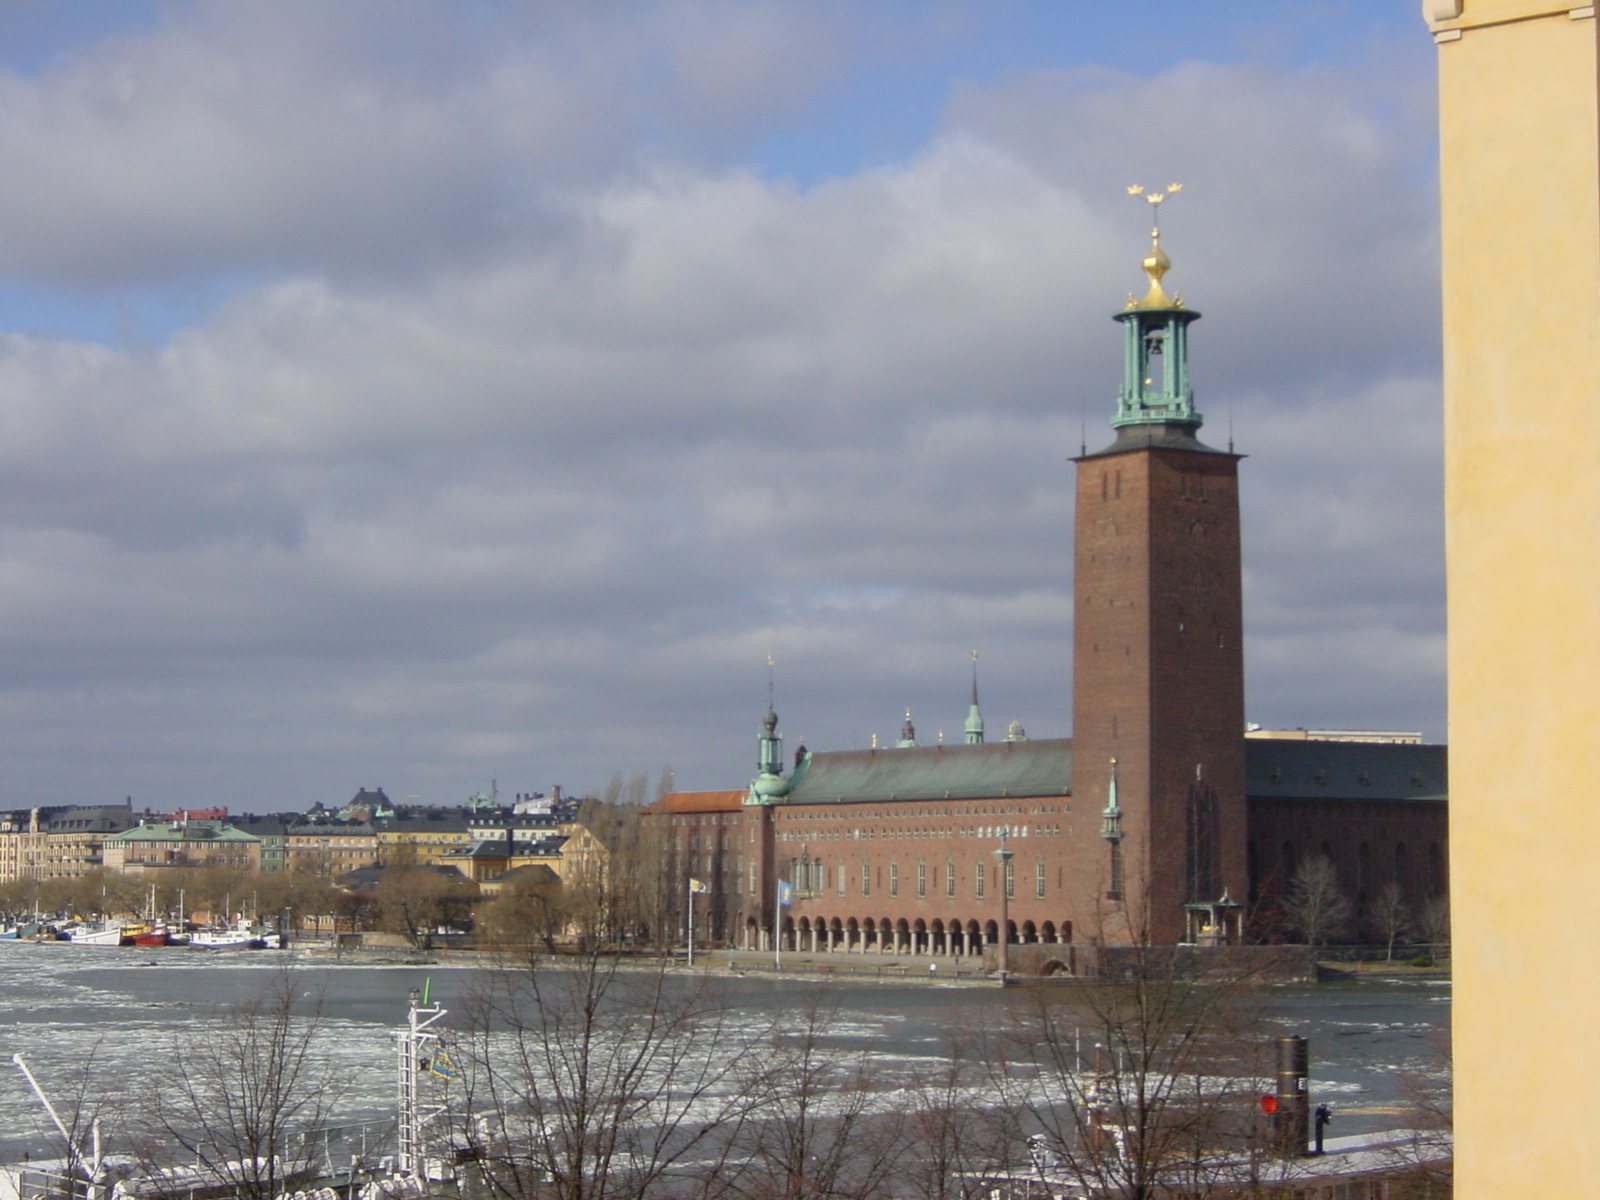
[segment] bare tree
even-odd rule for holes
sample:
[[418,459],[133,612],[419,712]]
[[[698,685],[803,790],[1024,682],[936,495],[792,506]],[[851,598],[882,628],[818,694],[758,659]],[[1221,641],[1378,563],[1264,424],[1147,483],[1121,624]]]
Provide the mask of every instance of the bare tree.
[[1448,1043],[1441,1035],[1419,1067],[1403,1077],[1401,1126],[1410,1136],[1387,1152],[1388,1165],[1392,1173],[1385,1195],[1393,1200],[1434,1200],[1451,1195],[1453,1164],[1453,1111]]
[[897,1176],[915,1195],[931,1200],[975,1200],[991,1195],[993,1177],[1017,1167],[1020,1142],[1009,1114],[997,1107],[989,1084],[990,1066],[981,1055],[973,1055],[973,1042],[960,1029],[951,1036],[943,1061],[922,1071],[911,1087],[911,1100],[901,1134],[906,1148]]
[[443,925],[464,921],[470,913],[470,905],[477,887],[457,874],[426,866],[386,868],[373,895],[384,928],[390,932],[404,933],[418,950],[427,948],[436,929]]
[[706,1161],[722,1161],[738,1133],[747,1102],[737,1086],[741,1037],[729,1025],[736,1018],[716,982],[703,976],[685,978],[663,969],[637,968],[599,954],[530,961],[520,969],[485,973],[461,1015],[456,1056],[464,1089],[455,1136],[473,1159],[477,1185],[493,1200],[521,1200],[536,1195],[553,1200],[632,1200],[693,1190],[687,1181],[709,1177]]
[[1372,910],[1373,924],[1386,944],[1386,961],[1392,961],[1395,943],[1404,938],[1409,928],[1410,916],[1403,890],[1397,881],[1389,881],[1378,891]]
[[1222,1182],[1235,1189],[1272,1170],[1274,1160],[1253,1111],[1257,1080],[1268,1072],[1264,1057],[1268,1043],[1254,999],[1255,967],[1247,952],[1135,944],[1104,951],[1106,979],[1066,992],[1046,987],[1035,988],[1016,1006],[1008,1071],[998,1078],[1016,1122],[1013,1139],[1026,1139],[1036,1171],[1079,1194],[1146,1200],[1157,1196],[1206,1194]]
[[829,1043],[835,1008],[824,993],[813,993],[796,1012],[780,1015],[761,1054],[749,1058],[742,1088],[751,1105],[745,1140],[736,1155],[738,1170],[722,1172],[725,1191],[748,1200],[810,1200],[814,1197],[866,1200],[890,1196],[897,1166],[910,1151],[905,1113],[887,1104],[874,1079],[876,1065],[869,1048],[849,1050]]
[[1352,914],[1352,908],[1339,884],[1335,866],[1325,855],[1307,859],[1299,868],[1285,890],[1280,906],[1285,922],[1291,930],[1299,935],[1304,943],[1313,947],[1322,945],[1345,929]]
[[570,925],[563,882],[546,867],[538,866],[519,869],[508,876],[499,894],[474,910],[474,922],[482,937],[488,944],[524,957],[542,950],[546,954],[555,954]]
[[1428,899],[1423,908],[1419,922],[1421,935],[1435,951],[1442,950],[1447,955],[1451,938],[1450,907],[1448,898],[1439,896]]
[[327,1127],[344,1090],[342,1070],[317,1047],[323,1024],[319,997],[306,993],[304,982],[291,969],[278,972],[258,997],[218,1014],[200,1037],[191,1028],[174,1033],[169,1052],[152,1058],[152,1066],[131,1113],[137,1134],[138,1157],[158,1176],[191,1171],[198,1179],[197,1190],[217,1189],[244,1200],[270,1200],[314,1177],[320,1155],[316,1135]]

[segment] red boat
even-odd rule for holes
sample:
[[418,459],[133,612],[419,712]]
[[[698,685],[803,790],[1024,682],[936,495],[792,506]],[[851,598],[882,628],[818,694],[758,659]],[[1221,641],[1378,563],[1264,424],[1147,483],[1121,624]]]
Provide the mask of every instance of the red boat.
[[132,944],[136,946],[151,947],[168,945],[170,940],[168,931],[164,928],[158,928],[135,934],[132,939]]

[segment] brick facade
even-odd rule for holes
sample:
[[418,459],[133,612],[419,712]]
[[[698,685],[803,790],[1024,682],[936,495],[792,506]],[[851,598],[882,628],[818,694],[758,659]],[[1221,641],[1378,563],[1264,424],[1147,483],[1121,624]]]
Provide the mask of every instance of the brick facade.
[[1120,899],[1108,900],[1109,844],[1103,844],[1100,864],[1083,876],[1078,899],[1080,911],[1092,911],[1097,898],[1116,907],[1105,915],[1124,936],[1173,941],[1186,934],[1185,903],[1243,896],[1246,887],[1244,727],[1241,568],[1236,455],[1215,452],[1184,436],[1160,438],[1141,428],[1107,450],[1078,460],[1074,605],[1074,789],[1085,808],[1105,805],[1114,757],[1123,819],[1125,885]]

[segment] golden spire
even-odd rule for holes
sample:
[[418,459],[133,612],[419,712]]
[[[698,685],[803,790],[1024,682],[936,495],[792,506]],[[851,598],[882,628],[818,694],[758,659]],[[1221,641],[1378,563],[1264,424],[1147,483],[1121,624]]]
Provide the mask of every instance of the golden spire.
[[1159,245],[1159,206],[1169,196],[1182,190],[1182,183],[1169,183],[1165,192],[1153,192],[1146,194],[1143,185],[1131,185],[1126,189],[1130,195],[1142,195],[1152,207],[1153,226],[1151,231],[1152,245],[1140,264],[1151,283],[1144,297],[1137,301],[1130,300],[1128,308],[1158,308],[1181,307],[1181,300],[1168,296],[1163,287],[1162,280],[1172,263]]

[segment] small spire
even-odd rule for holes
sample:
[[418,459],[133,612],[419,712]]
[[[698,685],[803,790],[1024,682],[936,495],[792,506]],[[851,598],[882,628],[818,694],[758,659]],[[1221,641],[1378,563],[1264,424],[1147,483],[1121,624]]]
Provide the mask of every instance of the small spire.
[[758,773],[762,775],[781,776],[783,769],[783,758],[782,739],[777,732],[779,719],[775,709],[774,676],[775,661],[769,652],[767,656],[768,674],[768,707],[762,719],[762,735],[759,740]]
[[1110,773],[1107,804],[1102,813],[1102,837],[1113,842],[1119,841],[1123,836],[1120,823],[1123,814],[1118,804],[1117,787],[1117,760],[1113,756],[1110,760]]
[[965,724],[965,744],[982,744],[985,739],[985,728],[979,707],[977,670],[978,652],[975,648],[971,652],[972,666],[972,674],[971,697],[968,715]]

